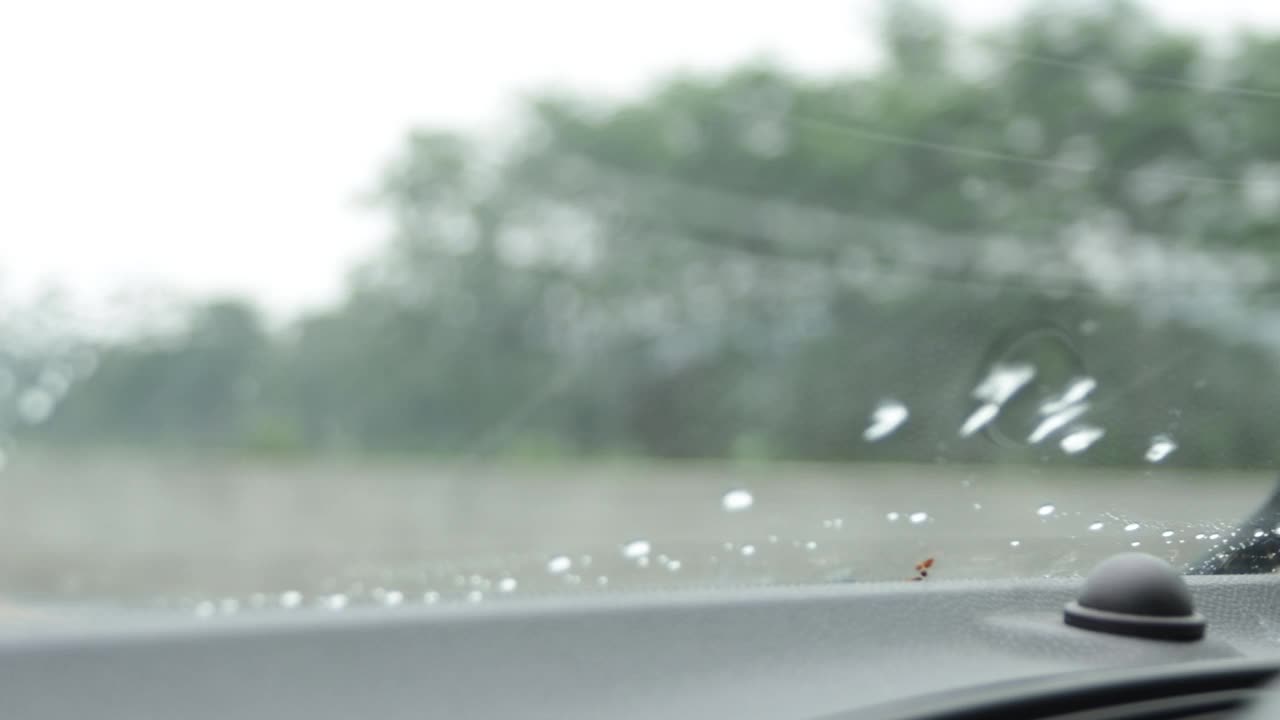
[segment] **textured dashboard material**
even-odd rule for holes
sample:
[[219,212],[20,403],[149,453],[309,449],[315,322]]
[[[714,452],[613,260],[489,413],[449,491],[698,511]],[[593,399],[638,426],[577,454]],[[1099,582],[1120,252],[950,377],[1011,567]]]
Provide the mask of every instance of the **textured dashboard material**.
[[345,718],[617,718],[664,717],[808,718],[955,688],[1075,670],[1236,657],[1280,657],[1280,586],[1272,576],[1188,577],[1199,608],[1209,621],[1209,636],[1200,643],[1173,643],[1103,635],[1062,625],[1061,612],[1080,582],[1057,580],[864,584],[522,601],[431,609],[247,616],[204,622],[141,618],[88,630],[80,626],[0,636],[0,698],[6,718],[271,718],[275,720]]

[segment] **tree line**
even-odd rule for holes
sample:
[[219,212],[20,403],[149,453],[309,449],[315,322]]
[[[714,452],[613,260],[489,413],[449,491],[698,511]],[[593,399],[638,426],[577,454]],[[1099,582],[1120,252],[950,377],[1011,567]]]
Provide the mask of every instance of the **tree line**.
[[[754,459],[1141,464],[1158,437],[1177,445],[1168,461],[1203,466],[1272,466],[1278,453],[1276,244],[1280,223],[1280,37],[1241,32],[1225,49],[1164,27],[1133,5],[1118,2],[1088,13],[1036,6],[1010,25],[978,35],[961,33],[930,5],[888,4],[880,30],[883,60],[868,70],[811,77],[758,61],[718,74],[672,76],[639,97],[618,101],[547,94],[527,101],[515,136],[498,139],[440,130],[414,131],[381,178],[374,201],[395,229],[380,252],[352,272],[343,301],[269,332],[250,303],[232,298],[195,306],[180,328],[101,343],[93,376],[75,384],[48,419],[22,431],[38,442],[72,445],[185,446],[277,452],[421,452],[444,456],[736,458]],[[963,432],[990,401],[978,387],[1032,370],[978,430]],[[1066,399],[1075,414],[1034,442],[1054,403]],[[1081,430],[1098,431],[1083,453],[1063,440]],[[881,435],[868,429],[897,413],[901,424]]]

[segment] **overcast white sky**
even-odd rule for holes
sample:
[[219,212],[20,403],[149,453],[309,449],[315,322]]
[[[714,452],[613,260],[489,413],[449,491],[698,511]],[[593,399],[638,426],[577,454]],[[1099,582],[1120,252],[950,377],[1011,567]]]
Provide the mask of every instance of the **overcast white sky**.
[[[410,127],[436,125],[476,128],[498,124],[517,92],[548,85],[624,94],[669,69],[726,67],[746,57],[768,54],[794,67],[823,71],[866,62],[874,56],[864,31],[880,4],[872,0],[600,2],[596,0],[424,1],[225,0],[198,3],[169,0],[16,0],[0,4],[0,297],[55,283],[84,299],[98,297],[125,286],[160,286],[196,295],[229,292],[253,296],[279,316],[336,297],[345,268],[374,248],[384,233],[375,216],[353,203]],[[1280,5],[1252,0],[1168,0],[1159,11],[1178,25],[1218,30],[1241,23],[1280,25]],[[940,3],[968,23],[985,26],[1010,14],[1018,3],[1007,0]]]

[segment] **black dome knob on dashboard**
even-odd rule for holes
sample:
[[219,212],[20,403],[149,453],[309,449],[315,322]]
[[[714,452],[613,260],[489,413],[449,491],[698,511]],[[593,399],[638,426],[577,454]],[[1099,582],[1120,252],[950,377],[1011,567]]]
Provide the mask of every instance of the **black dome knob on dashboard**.
[[1189,641],[1201,639],[1205,633],[1206,619],[1195,611],[1191,594],[1184,580],[1167,562],[1143,553],[1123,553],[1104,560],[1090,573],[1077,600],[1070,603],[1065,607],[1064,620],[1068,625],[1094,631],[1156,639]]

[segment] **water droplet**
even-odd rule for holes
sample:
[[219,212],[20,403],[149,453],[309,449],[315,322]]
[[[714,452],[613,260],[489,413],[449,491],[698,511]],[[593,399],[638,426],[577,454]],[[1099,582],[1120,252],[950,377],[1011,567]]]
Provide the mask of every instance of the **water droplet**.
[[750,557],[756,554],[756,548],[752,545],[749,544],[741,546],[740,553],[743,557]]
[[842,528],[844,522],[842,518],[836,518],[823,521],[823,527],[827,529],[838,530]]
[[1153,437],[1150,445],[1145,454],[1145,461],[1152,463],[1159,463],[1178,448],[1177,444],[1166,434],[1161,434]]
[[1131,548],[1132,547],[1138,547],[1142,544],[1141,543],[1140,541],[1134,541],[1130,543]]
[[1220,539],[1221,535],[1217,533],[1213,533],[1208,536],[1209,541],[1210,540],[1216,540]]
[[1088,404],[1078,404],[1044,418],[1027,437],[1027,442],[1031,444],[1038,444],[1055,432],[1078,418],[1088,410]]
[[767,541],[771,544],[777,544],[779,541],[779,536],[771,534],[767,536]]
[[1171,537],[1175,534],[1174,531],[1170,530],[1166,530],[1161,533],[1161,536],[1167,538]]
[[1135,522],[1134,523],[1130,523],[1124,526],[1124,532],[1133,532],[1140,529],[1141,525]]
[[1062,438],[1060,445],[1063,451],[1069,454],[1075,454],[1086,450],[1105,435],[1105,431],[1100,428],[1085,426],[1071,432]]
[[666,564],[667,569],[671,572],[676,572],[680,570],[682,566],[682,562],[678,560],[671,560]]
[[552,574],[561,574],[567,572],[572,566],[572,561],[569,557],[561,555],[554,557],[547,562],[547,570]]
[[289,609],[293,609],[299,607],[303,601],[303,597],[300,592],[291,590],[285,592],[280,595],[279,602],[282,608]]
[[64,397],[70,388],[72,380],[71,375],[72,369],[68,367],[51,366],[44,369],[37,380],[37,384],[51,394],[55,400]]
[[1253,537],[1256,538],[1261,538],[1265,536],[1266,534],[1263,530],[1258,530],[1254,532]]
[[1044,517],[1050,516],[1056,511],[1056,507],[1052,504],[1044,504],[1037,509],[1037,515]]
[[466,601],[470,603],[478,603],[483,601],[484,595],[482,591],[474,590],[467,593],[465,597]]
[[966,418],[959,431],[961,436],[968,437],[985,427],[999,415],[1000,406],[993,403],[984,403]]
[[810,540],[805,543],[804,546],[807,551],[813,551],[817,549],[818,543],[815,541]]
[[996,363],[992,368],[986,378],[974,389],[972,394],[974,398],[985,401],[998,407],[1005,403],[1035,377],[1036,371],[1032,365],[1023,363],[1012,364]]
[[982,510],[983,509],[983,505],[982,504],[978,502],[973,502],[972,505],[973,510],[978,511]]
[[382,600],[383,604],[389,607],[400,606],[404,600],[404,595],[401,591],[392,590],[387,592],[383,595]]
[[927,522],[930,518],[927,512],[917,511],[910,514],[908,518],[910,523],[918,525]]
[[1018,547],[1021,545],[1021,541],[1017,540],[1013,540],[1009,543],[1011,547]]
[[432,591],[424,592],[423,599],[424,604],[435,604],[439,602],[441,596],[438,592]]
[[624,557],[631,559],[647,556],[651,550],[651,546],[649,542],[644,540],[636,540],[630,542],[623,546],[622,553]]
[[1074,378],[1064,391],[1062,395],[1041,405],[1040,410],[1041,415],[1055,415],[1078,405],[1096,389],[1098,383],[1092,378],[1088,377]]
[[909,412],[905,405],[899,402],[891,400],[884,400],[872,413],[870,426],[863,433],[864,440],[871,442],[876,442],[889,436],[905,423],[909,416]]
[[349,602],[348,596],[338,593],[322,599],[322,603],[325,608],[330,610],[337,611],[345,609]]
[[746,510],[753,506],[754,500],[752,493],[744,489],[735,489],[724,494],[721,501],[722,507],[726,512],[737,512]]
[[511,593],[517,588],[518,584],[517,580],[515,578],[507,577],[499,580],[497,587],[500,592],[505,593]]
[[34,388],[24,391],[18,399],[17,410],[22,421],[30,425],[37,425],[46,421],[52,414],[55,404],[55,399],[48,391],[42,388]]
[[1207,535],[1203,533],[1199,533],[1194,536],[1196,540],[1203,540],[1207,538]]
[[899,520],[901,516],[899,512],[887,512],[886,515],[886,519],[890,522],[895,522]]

